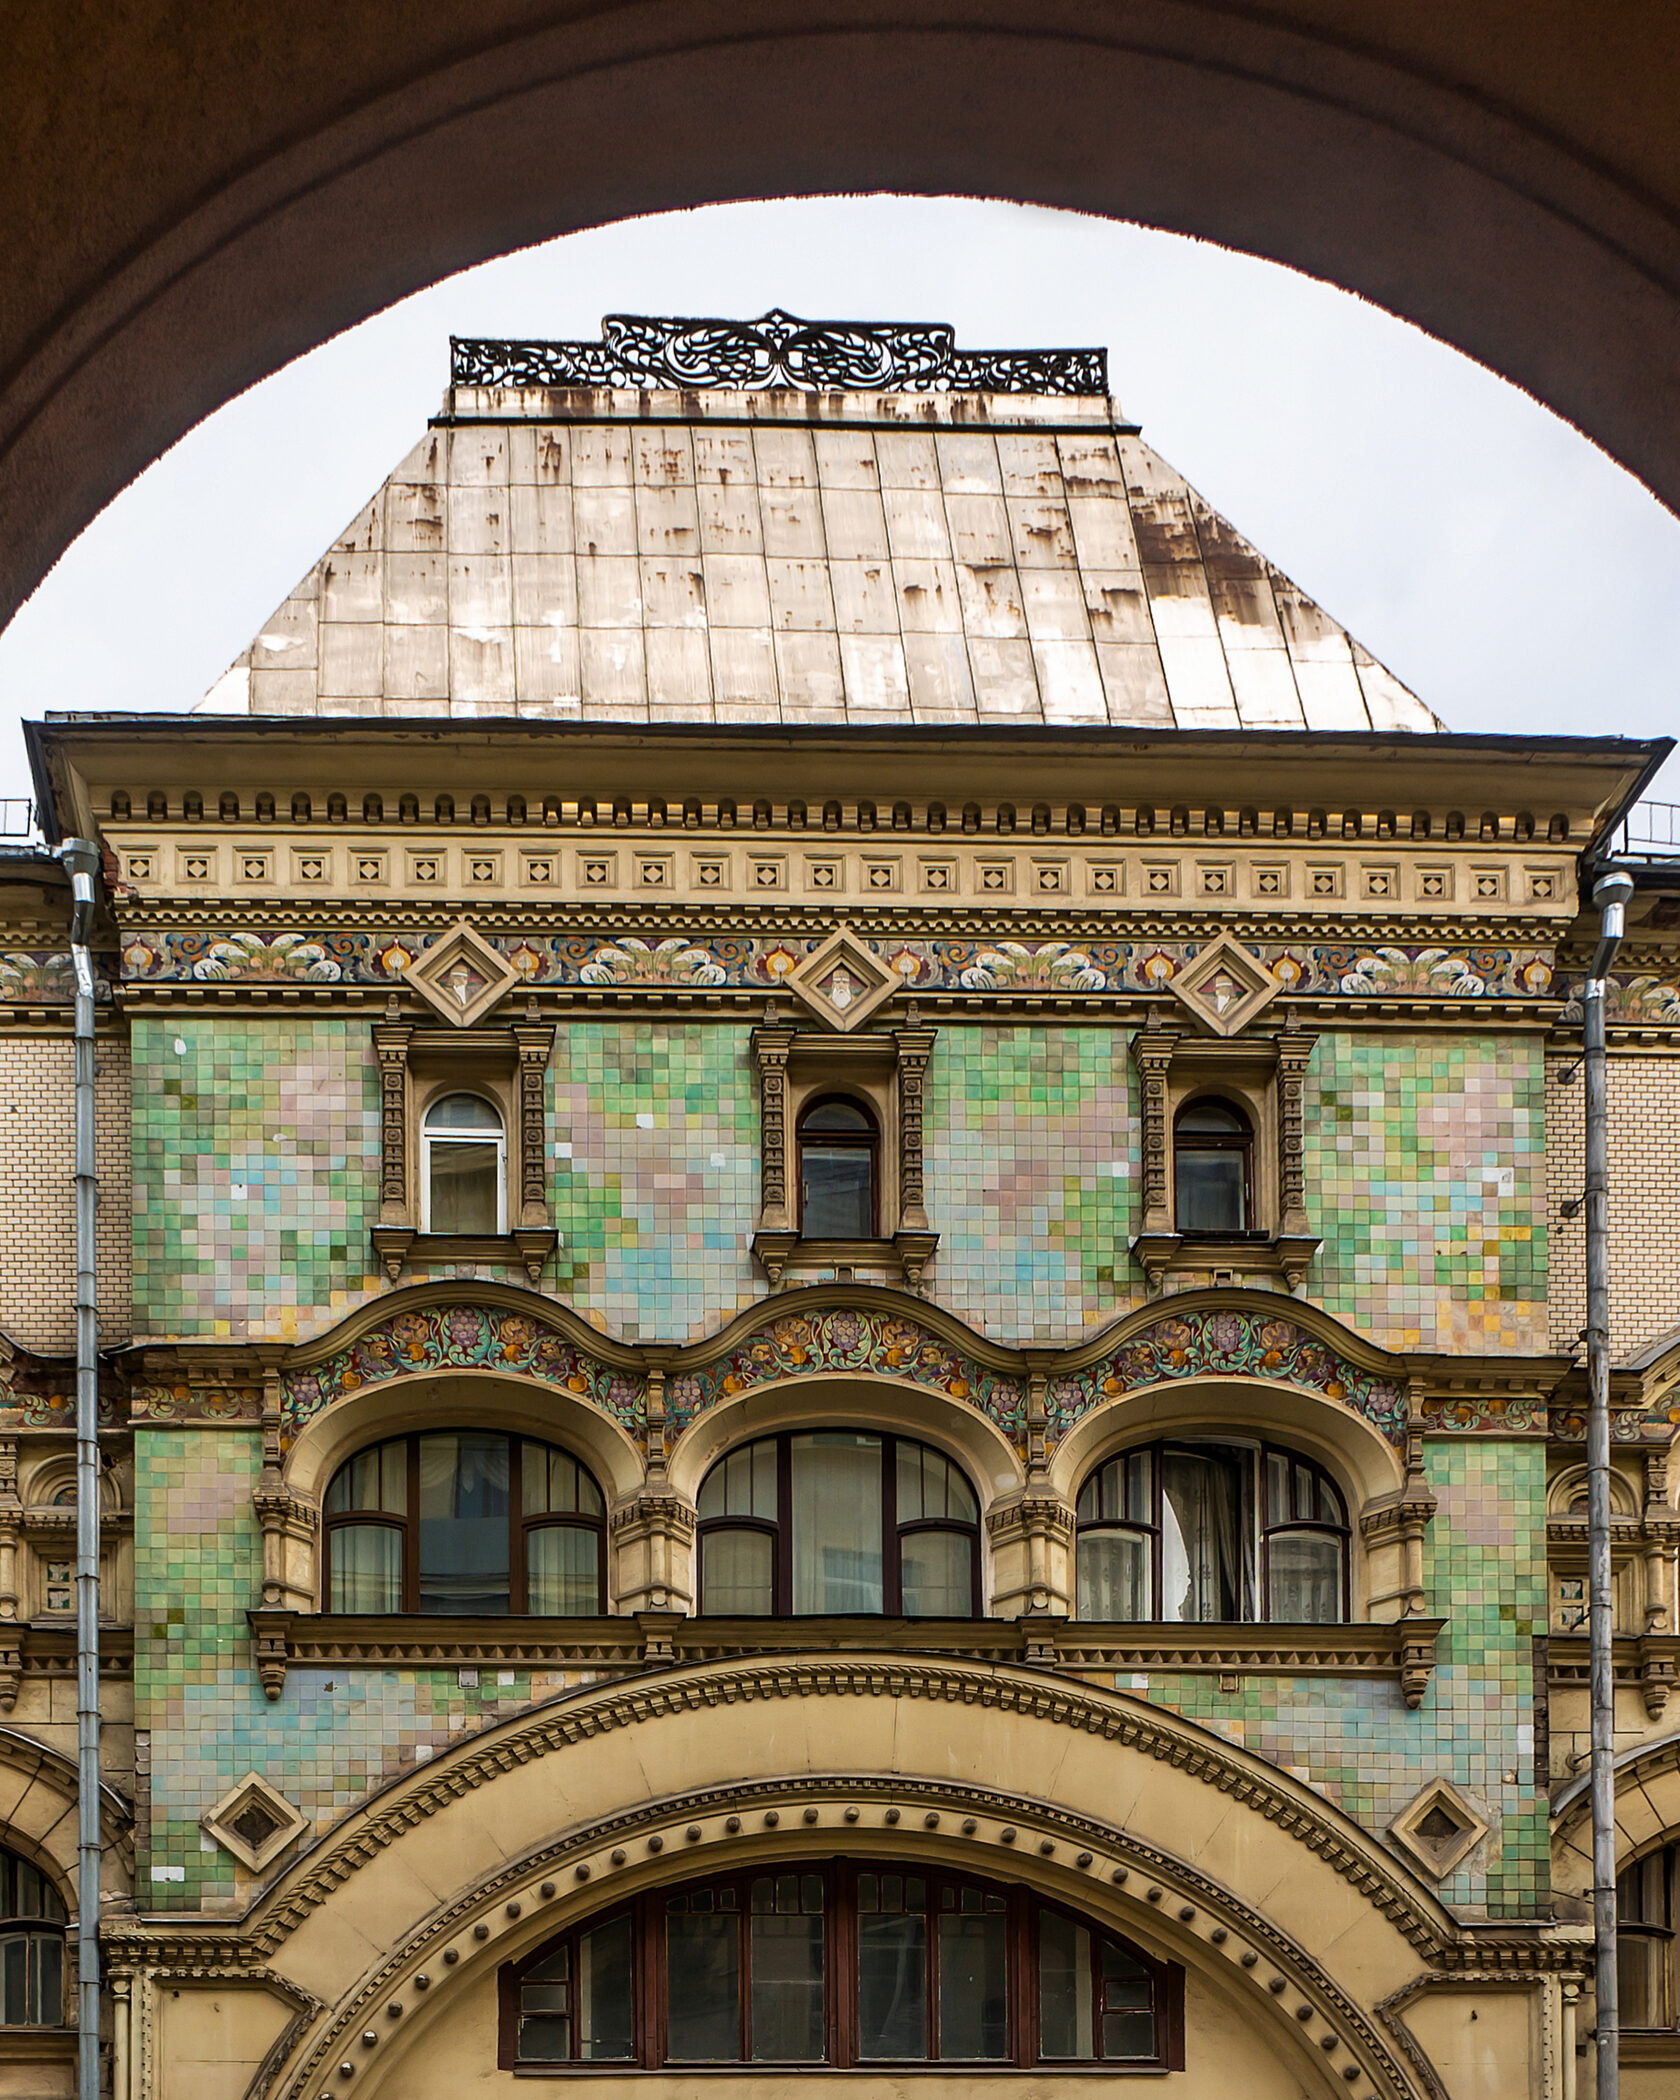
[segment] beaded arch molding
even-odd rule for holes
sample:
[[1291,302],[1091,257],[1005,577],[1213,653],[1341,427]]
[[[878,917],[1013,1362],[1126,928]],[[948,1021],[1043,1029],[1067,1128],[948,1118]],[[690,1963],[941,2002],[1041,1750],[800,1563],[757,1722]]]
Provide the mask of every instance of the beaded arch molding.
[[1171,1955],[1196,1954],[1207,1969],[1222,1962],[1254,2008],[1337,2068],[1353,2100],[1446,2100],[1432,2069],[1396,2022],[1387,2038],[1304,1947],[1224,1886],[1177,1856],[1095,1818],[961,1782],[852,1773],[760,1779],[668,1798],[584,1824],[512,1863],[423,1923],[337,2007],[294,2070],[275,2059],[261,2067],[244,2100],[344,2100],[362,2068],[375,2066],[381,2041],[444,1990],[530,1951],[532,1918],[547,1917],[557,1931],[600,1902],[610,1903],[726,1846],[734,1862],[746,1840],[762,1855],[838,1838],[876,1852],[916,1834],[963,1847],[957,1864],[1077,1902],[1079,1877],[1090,1882],[1089,1905],[1136,1904],[1136,1914],[1110,1919],[1131,1934],[1152,1934]]

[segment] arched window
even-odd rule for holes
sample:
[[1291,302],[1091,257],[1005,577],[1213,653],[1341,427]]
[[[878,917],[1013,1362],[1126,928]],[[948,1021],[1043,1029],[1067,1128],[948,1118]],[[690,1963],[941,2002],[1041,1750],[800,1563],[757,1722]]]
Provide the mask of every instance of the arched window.
[[809,1431],[758,1440],[729,1453],[708,1472],[699,1495],[700,1610],[714,1615],[883,1614],[910,1617],[973,1617],[979,1613],[978,1503],[968,1480],[944,1454],[906,1438],[846,1431]]
[[802,1112],[798,1125],[799,1224],[805,1238],[868,1239],[878,1234],[878,1128],[869,1113],[853,1099],[836,1096],[817,1100]]
[[1285,1623],[1337,1623],[1347,1616],[1349,1530],[1344,1499],[1321,1467],[1286,1450],[1241,1441],[1162,1442],[1110,1458],[1086,1479],[1078,1498],[1076,1544],[1077,1608],[1080,1618],[1228,1623],[1255,1620]]
[[325,1608],[332,1612],[473,1615],[593,1616],[603,1610],[605,1547],[604,1502],[595,1481],[570,1454],[534,1440],[486,1432],[415,1433],[360,1451],[334,1474],[325,1498]]
[[431,1234],[489,1236],[506,1233],[506,1140],[502,1116],[491,1102],[475,1094],[459,1092],[442,1096],[425,1111],[421,1136],[422,1230]]
[[1619,1999],[1623,2026],[1635,2029],[1673,2029],[1680,2021],[1680,1966],[1677,1962],[1676,1927],[1680,1920],[1680,1843],[1672,1843],[1625,1868],[1617,1880],[1617,1906]]
[[1249,1230],[1252,1220],[1252,1130],[1248,1119],[1233,1103],[1205,1095],[1186,1104],[1177,1115],[1174,1127],[1175,1221],[1178,1232],[1228,1234]]
[[56,1890],[39,1868],[9,1850],[0,1847],[0,2027],[61,2025],[63,2021],[63,1976],[66,1912]]
[[720,2066],[857,2067],[1103,2065],[1164,2069],[1182,2067],[1182,1971],[1026,1889],[909,1865],[817,1860],[646,1892],[616,1911],[564,1934],[503,1974],[502,2066],[614,2062],[646,2068]]

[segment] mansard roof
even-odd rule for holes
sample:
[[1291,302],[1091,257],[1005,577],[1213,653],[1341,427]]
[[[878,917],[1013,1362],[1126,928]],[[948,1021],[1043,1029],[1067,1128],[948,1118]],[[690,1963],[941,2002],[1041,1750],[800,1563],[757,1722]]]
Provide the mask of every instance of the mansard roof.
[[457,342],[442,414],[201,703],[205,711],[273,716],[508,717],[601,723],[1436,731],[1438,718],[1146,445],[1107,393],[1102,351],[957,351],[948,329],[922,324],[807,324],[775,312],[751,323],[609,317],[599,344]]

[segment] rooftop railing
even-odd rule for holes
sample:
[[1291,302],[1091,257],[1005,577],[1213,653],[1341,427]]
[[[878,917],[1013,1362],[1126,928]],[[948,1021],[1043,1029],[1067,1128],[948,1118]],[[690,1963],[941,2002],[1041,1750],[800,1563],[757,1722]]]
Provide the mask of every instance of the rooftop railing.
[[1650,860],[1680,858],[1680,804],[1644,801],[1635,805],[1620,828],[1607,843],[1605,857]]
[[0,838],[9,839],[28,840],[36,835],[34,803],[28,798],[0,798]]

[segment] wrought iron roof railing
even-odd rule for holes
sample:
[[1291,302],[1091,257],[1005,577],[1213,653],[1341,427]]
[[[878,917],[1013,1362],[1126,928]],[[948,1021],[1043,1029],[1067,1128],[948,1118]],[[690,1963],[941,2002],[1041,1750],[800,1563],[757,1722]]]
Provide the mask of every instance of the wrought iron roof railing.
[[0,838],[32,838],[36,831],[34,805],[30,798],[0,798]]
[[1642,801],[1635,804],[1604,850],[1604,857],[1652,860],[1680,859],[1680,804]]
[[774,309],[756,320],[608,315],[600,342],[522,341],[451,338],[452,385],[498,387],[590,387],[743,390],[965,392],[1099,396],[1107,394],[1107,356],[1104,348],[957,350],[952,327],[935,323],[810,321]]

